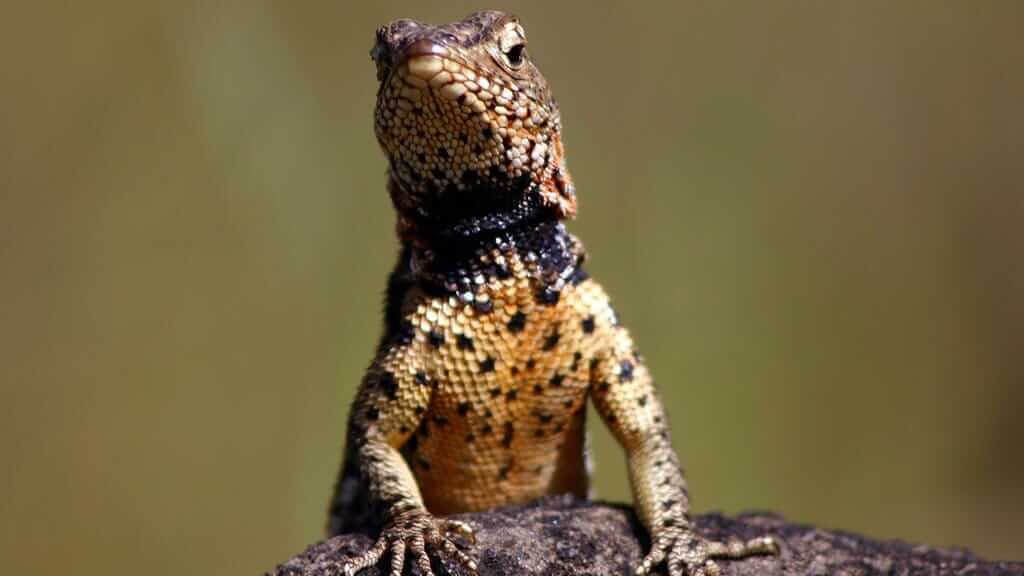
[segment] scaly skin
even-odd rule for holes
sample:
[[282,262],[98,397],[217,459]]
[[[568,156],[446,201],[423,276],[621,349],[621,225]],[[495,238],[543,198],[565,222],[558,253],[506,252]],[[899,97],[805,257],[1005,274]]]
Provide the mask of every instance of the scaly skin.
[[561,223],[576,213],[575,193],[564,161],[558,110],[543,77],[526,54],[524,31],[515,18],[498,12],[482,12],[440,28],[402,19],[380,29],[372,53],[380,80],[375,119],[376,134],[390,161],[389,191],[398,215],[398,232],[403,248],[389,283],[385,332],[350,414],[346,459],[332,504],[329,530],[334,534],[382,517],[385,522],[375,547],[339,567],[347,575],[379,562],[390,551],[391,575],[401,575],[407,551],[425,574],[432,574],[426,545],[473,573],[477,564],[455,545],[453,535],[473,540],[469,526],[433,516],[520,503],[551,493],[588,494],[584,420],[588,396],[626,452],[636,508],[654,543],[636,573],[645,574],[664,561],[671,576],[717,574],[714,557],[736,558],[778,550],[770,537],[725,544],[703,540],[691,530],[687,489],[653,382],[626,329],[620,325],[604,291],[582,271],[583,248]]

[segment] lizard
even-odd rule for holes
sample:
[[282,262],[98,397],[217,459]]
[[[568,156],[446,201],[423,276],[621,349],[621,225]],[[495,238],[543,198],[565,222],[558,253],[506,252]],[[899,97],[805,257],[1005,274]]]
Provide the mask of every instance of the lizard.
[[559,110],[546,81],[528,53],[525,31],[517,17],[489,10],[441,27],[403,18],[378,29],[371,54],[379,81],[374,118],[375,134],[389,162],[387,189],[396,212],[401,251],[387,287],[383,335],[350,410],[344,459],[330,507],[328,531],[332,536],[379,518],[379,537],[367,551],[336,566],[346,576],[390,558],[390,576],[401,576],[408,553],[424,575],[433,576],[428,549],[474,574],[479,566],[462,548],[473,543],[471,526],[445,516],[526,502],[548,494],[589,495],[589,480],[584,420],[588,398],[626,452],[635,509],[651,537],[651,548],[635,571],[642,576],[664,562],[671,576],[710,576],[720,573],[714,559],[778,553],[777,542],[770,536],[724,543],[706,540],[694,532],[684,474],[671,443],[666,415],[649,372],[628,331],[620,323],[605,291],[584,271],[584,246],[564,227],[577,211],[575,187],[566,166]]

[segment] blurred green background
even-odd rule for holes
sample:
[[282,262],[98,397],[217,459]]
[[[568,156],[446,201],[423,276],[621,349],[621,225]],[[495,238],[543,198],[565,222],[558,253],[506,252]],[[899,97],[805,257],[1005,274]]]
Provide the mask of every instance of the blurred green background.
[[[523,18],[537,59],[562,103],[566,144],[580,199],[580,220],[571,226],[591,250],[590,271],[608,288],[664,390],[698,510],[770,508],[798,521],[939,545],[959,544],[993,558],[1024,558],[1024,230],[1024,111],[1024,2],[555,3],[504,3]],[[445,22],[485,6],[459,0],[434,9],[421,2],[331,2],[20,2],[0,8],[0,447],[0,552],[7,572],[21,574],[253,574],[269,568],[321,536],[325,504],[338,466],[347,405],[378,338],[381,293],[396,250],[382,158],[372,133],[374,70],[368,56],[375,27],[398,16]],[[603,498],[624,499],[629,494],[620,454],[604,430],[597,425],[598,489]]]

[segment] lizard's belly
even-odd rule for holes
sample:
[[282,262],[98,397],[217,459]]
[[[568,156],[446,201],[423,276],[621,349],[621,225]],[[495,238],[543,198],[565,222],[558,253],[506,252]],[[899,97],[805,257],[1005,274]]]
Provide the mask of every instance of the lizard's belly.
[[552,421],[543,429],[526,420],[489,430],[484,420],[467,421],[468,426],[449,423],[450,431],[435,425],[428,436],[417,439],[415,452],[407,452],[407,457],[416,477],[426,506],[433,514],[445,514],[480,510],[529,501],[546,494],[573,493],[582,497],[587,494],[588,482],[584,461],[584,419],[582,413],[557,423]]
[[586,299],[581,299],[577,290],[588,287],[566,286],[560,302],[547,305],[533,301],[532,291],[509,313],[497,307],[493,313],[459,324],[447,324],[427,370],[432,373],[434,390],[423,420],[402,451],[416,478],[427,509],[438,514],[478,510],[528,501],[543,495],[568,492],[586,496],[588,483],[585,461],[584,420],[591,367],[597,344],[590,335],[593,319],[586,314]]

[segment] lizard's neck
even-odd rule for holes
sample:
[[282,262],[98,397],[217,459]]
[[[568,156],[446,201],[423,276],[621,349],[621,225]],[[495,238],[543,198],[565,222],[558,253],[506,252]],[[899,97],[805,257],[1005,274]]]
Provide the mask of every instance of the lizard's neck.
[[407,269],[419,284],[431,293],[455,295],[467,301],[487,284],[512,278],[527,279],[531,289],[538,291],[541,299],[557,300],[558,294],[566,283],[580,278],[584,252],[581,243],[564,228],[562,212],[544,200],[538,185],[523,177],[500,187],[487,185],[449,191],[414,207],[403,205],[400,199],[408,197],[395,177],[389,180],[389,189],[399,215],[398,233],[403,245]]
[[583,245],[567,231],[563,223],[556,219],[549,218],[536,220],[530,219],[471,235],[437,236],[429,238],[418,236],[412,241],[406,241],[409,269],[421,286],[433,293],[455,295],[467,301],[487,284],[514,278],[527,279],[531,288],[537,292],[539,300],[556,301],[561,290],[567,283],[580,281],[586,277],[581,267],[584,257]]

